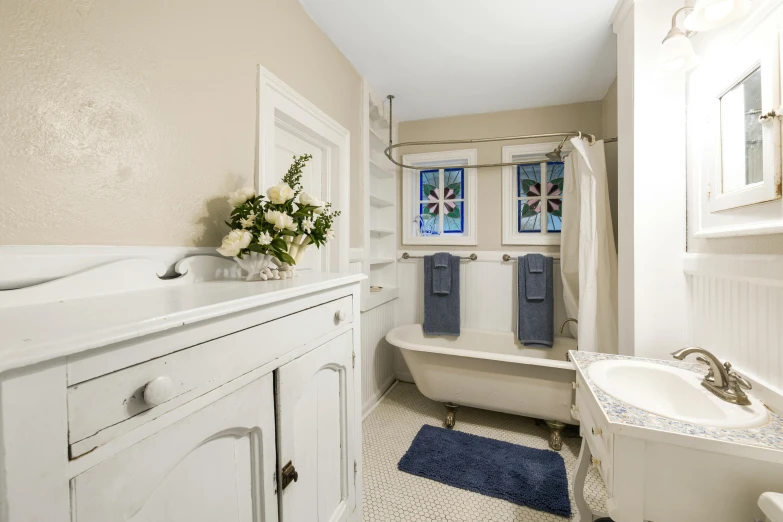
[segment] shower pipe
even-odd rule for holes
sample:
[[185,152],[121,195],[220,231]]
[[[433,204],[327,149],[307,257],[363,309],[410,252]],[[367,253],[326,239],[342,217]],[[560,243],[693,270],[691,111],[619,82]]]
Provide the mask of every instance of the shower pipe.
[[[418,141],[393,144],[392,125],[389,124],[389,145],[384,151],[384,155],[394,164],[400,167],[416,170],[421,170],[422,166],[407,165],[394,159],[391,155],[392,150],[400,147],[411,146],[438,145],[463,144],[495,142],[557,137],[562,139],[559,145],[550,153],[546,154],[549,159],[555,161],[562,161],[561,149],[569,137],[587,138],[592,145],[596,140],[594,135],[583,133],[579,131],[512,136],[492,138],[480,138],[460,140]],[[520,162],[513,162],[471,165],[460,165],[464,168],[487,168],[537,164],[541,161],[524,161]],[[389,103],[389,122],[393,121],[393,95],[388,95]],[[427,165],[426,169],[443,169],[452,168],[457,165]],[[617,137],[606,141],[608,143],[617,141]]]

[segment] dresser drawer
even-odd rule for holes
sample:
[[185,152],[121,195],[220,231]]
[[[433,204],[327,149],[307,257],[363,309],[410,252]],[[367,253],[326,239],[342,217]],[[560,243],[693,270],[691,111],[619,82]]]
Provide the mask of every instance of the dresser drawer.
[[586,389],[586,382],[580,381],[576,396],[576,404],[579,414],[581,435],[587,442],[593,456],[595,464],[602,475],[607,492],[611,495],[613,484],[613,436],[608,430],[606,424],[597,419],[601,418],[589,405],[583,394],[582,389]]
[[269,322],[209,341],[69,387],[67,395],[68,406],[69,438],[72,459],[186,402],[246,373],[267,364],[301,346],[306,345],[353,321],[352,296],[343,298],[295,313]]

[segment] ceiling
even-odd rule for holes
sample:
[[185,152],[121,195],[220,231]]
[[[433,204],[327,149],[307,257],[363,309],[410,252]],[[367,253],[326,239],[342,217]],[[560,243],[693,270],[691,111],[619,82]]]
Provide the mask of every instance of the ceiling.
[[616,75],[616,44],[609,22],[616,0],[405,0],[299,0],[308,13],[380,95],[395,94],[395,114],[400,121],[598,100],[602,99]]

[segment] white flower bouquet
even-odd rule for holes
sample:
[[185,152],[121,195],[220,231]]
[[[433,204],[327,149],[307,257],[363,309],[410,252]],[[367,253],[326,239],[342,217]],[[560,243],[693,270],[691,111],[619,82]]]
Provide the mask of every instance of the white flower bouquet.
[[227,224],[232,230],[224,238],[218,252],[224,256],[233,257],[241,267],[249,273],[248,281],[258,275],[261,279],[278,278],[282,275],[269,266],[274,262],[286,274],[291,274],[290,267],[301,261],[310,244],[319,247],[335,237],[332,228],[335,219],[341,212],[331,210],[331,203],[326,203],[302,190],[301,181],[303,167],[312,157],[308,155],[294,157],[294,162],[280,183],[268,189],[265,198],[256,194],[254,190],[247,188],[230,193],[228,199],[233,209]]

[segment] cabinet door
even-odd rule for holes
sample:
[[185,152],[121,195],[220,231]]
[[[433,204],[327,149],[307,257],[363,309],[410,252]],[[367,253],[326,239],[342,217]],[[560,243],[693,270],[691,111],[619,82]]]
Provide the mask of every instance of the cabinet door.
[[277,501],[275,493],[275,438],[273,381],[271,373],[224,397],[72,479],[72,519],[76,522],[277,522]]
[[352,357],[353,334],[349,331],[280,368],[278,376],[279,425],[278,462],[281,468],[278,472],[283,485],[283,468],[290,461],[298,474],[297,482],[291,482],[282,490],[281,517],[284,522],[309,522],[346,521],[354,509],[356,501],[354,447],[355,420]]

